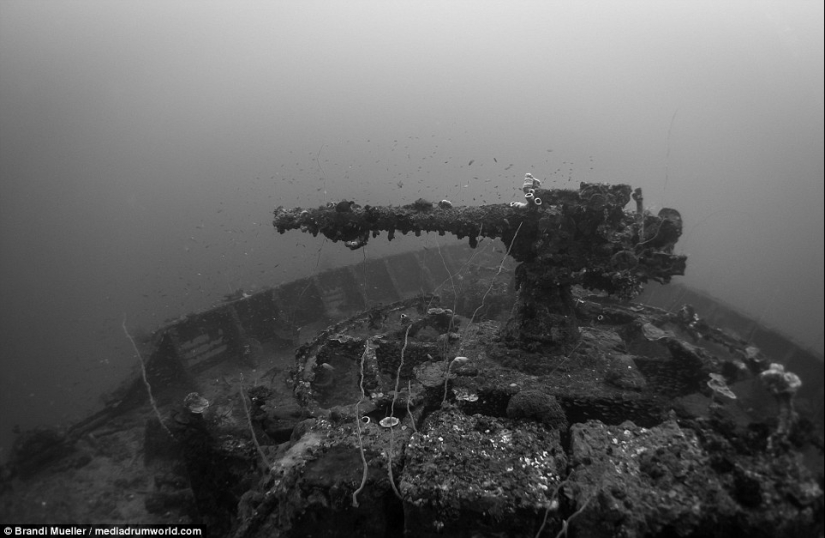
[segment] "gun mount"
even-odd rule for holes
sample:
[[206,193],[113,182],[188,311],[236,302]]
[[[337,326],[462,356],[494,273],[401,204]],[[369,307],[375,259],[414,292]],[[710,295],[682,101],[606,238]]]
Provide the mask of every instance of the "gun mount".
[[[528,173],[524,182],[525,201],[474,207],[454,207],[446,199],[436,204],[420,199],[410,205],[379,207],[358,205],[346,200],[313,209],[276,207],[273,225],[281,233],[296,229],[316,236],[320,233],[334,242],[343,241],[349,249],[361,248],[372,238],[385,231],[390,241],[398,231],[403,234],[427,232],[450,233],[461,239],[468,236],[471,247],[475,248],[480,238],[501,239],[507,251],[519,264],[516,270],[517,303],[512,316],[503,328],[501,338],[509,346],[532,350],[561,350],[578,341],[579,335],[571,290],[575,285],[624,298],[634,297],[649,279],[665,284],[675,275],[684,275],[686,256],[673,254],[674,246],[683,231],[679,211],[665,208],[655,216],[644,210],[641,188],[633,191],[629,185],[581,183],[579,190],[540,189],[540,181]],[[624,210],[631,198],[636,202],[636,211]]]
[[[681,287],[656,291],[661,307],[582,293],[586,288],[632,297],[648,279],[663,282],[684,271],[685,258],[671,252],[682,228],[678,213],[667,209],[654,216],[645,211],[640,189],[583,183],[578,191],[542,190],[527,176],[524,202],[465,208],[420,200],[405,207],[361,208],[348,201],[312,210],[276,210],[275,227],[322,234],[355,250],[380,233],[435,231],[470,238],[499,238],[517,263],[518,298],[508,323],[496,314],[510,311],[514,298],[499,279],[504,263],[486,247],[471,255],[464,245],[383,257],[363,265],[331,269],[249,294],[240,290],[207,310],[170,320],[135,352],[143,367],[106,400],[106,407],[64,431],[38,430],[20,436],[0,474],[0,512],[43,523],[78,518],[155,523],[200,522],[218,534],[238,538],[328,536],[558,536],[570,530],[581,536],[820,536],[822,527],[821,458],[806,457],[821,449],[821,385],[803,387],[803,379],[688,305],[674,312],[673,301],[687,298],[723,321],[739,318],[734,310]],[[772,346],[772,354],[797,360],[803,353],[751,320],[745,330]],[[423,292],[437,290],[447,277],[455,281],[453,309],[440,307],[440,298]],[[357,290],[361,270],[372,279],[373,295]],[[383,302],[360,310],[370,296]],[[818,400],[819,420],[808,419]],[[630,199],[636,202],[635,212],[623,210]],[[114,467],[122,478],[107,482]]]

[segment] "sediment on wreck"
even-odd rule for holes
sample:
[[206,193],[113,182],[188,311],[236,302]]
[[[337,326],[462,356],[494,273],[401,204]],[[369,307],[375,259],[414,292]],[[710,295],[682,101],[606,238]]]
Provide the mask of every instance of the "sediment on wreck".
[[[821,379],[821,373],[796,377],[767,359],[792,356],[758,338],[747,342],[711,325],[718,322],[743,334],[718,304],[702,302],[680,308],[673,302],[625,301],[586,291],[612,284],[622,298],[622,277],[647,270],[639,258],[665,263],[679,220],[674,214],[606,213],[602,189],[559,195],[557,202],[537,207],[455,208],[456,231],[485,234],[469,217],[522,218],[501,235],[505,257],[487,241],[477,250],[451,244],[321,272],[271,289],[238,294],[207,310],[173,321],[158,331],[147,367],[178,365],[189,377],[173,380],[149,376],[163,415],[174,435],[171,439],[145,404],[133,426],[115,426],[73,442],[81,452],[63,456],[59,465],[82,474],[92,448],[109,458],[118,435],[128,443],[146,417],[145,434],[136,461],[126,458],[131,476],[155,477],[153,482],[102,484],[100,496],[134,508],[125,494],[142,496],[152,521],[198,521],[235,538],[319,536],[555,536],[564,533],[593,536],[709,536],[817,536],[822,525],[822,482],[805,469],[800,456],[805,437],[817,437],[807,417],[816,383],[799,386],[801,379]],[[537,338],[521,340],[519,328],[528,326],[527,300],[517,309],[510,280],[519,280],[519,293],[555,313],[565,308],[565,290],[572,294],[572,315],[545,330],[575,322],[577,342],[569,347]],[[618,250],[605,266],[600,249],[577,241],[619,218],[618,235],[592,239],[605,250]],[[19,447],[18,454],[64,446],[63,437],[39,435]],[[149,402],[140,375],[118,401]],[[422,219],[444,219],[451,208],[417,203]],[[358,208],[348,203],[330,217],[340,222],[358,222]],[[19,515],[27,497],[14,491],[0,503]],[[512,342],[502,342],[507,314],[515,321]],[[678,290],[672,301],[697,301]],[[547,286],[546,291],[528,287],[535,281]],[[16,457],[16,467],[23,471],[27,461]],[[99,518],[113,518],[107,504]],[[765,412],[773,400],[779,414]],[[594,207],[575,211],[585,200]],[[538,216],[536,229],[525,222]]]

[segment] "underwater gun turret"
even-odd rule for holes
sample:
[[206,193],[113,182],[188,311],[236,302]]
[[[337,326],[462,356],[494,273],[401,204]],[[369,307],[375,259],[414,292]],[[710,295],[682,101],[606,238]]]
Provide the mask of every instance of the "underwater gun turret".
[[680,213],[673,209],[663,209],[655,216],[643,210],[641,203],[641,188],[632,192],[638,203],[635,211],[625,211],[632,194],[631,186],[581,182],[579,190],[561,189],[542,189],[537,179],[527,173],[523,185],[525,202],[476,206],[454,206],[450,203],[434,203],[421,199],[404,206],[359,206],[347,200],[312,209],[275,208],[273,225],[281,234],[291,229],[324,236],[334,242],[342,241],[350,249],[360,248],[384,231],[391,241],[397,232],[419,236],[423,232],[449,233],[460,239],[468,236],[470,246],[475,248],[480,238],[502,239],[509,256],[520,262],[516,270],[517,303],[512,317],[503,329],[501,337],[509,345],[534,350],[545,347],[556,348],[577,342],[579,335],[571,289],[577,285],[589,290],[599,290],[624,298],[636,296],[648,280],[667,284],[673,275],[684,275],[687,256],[673,254],[674,246],[683,231]]

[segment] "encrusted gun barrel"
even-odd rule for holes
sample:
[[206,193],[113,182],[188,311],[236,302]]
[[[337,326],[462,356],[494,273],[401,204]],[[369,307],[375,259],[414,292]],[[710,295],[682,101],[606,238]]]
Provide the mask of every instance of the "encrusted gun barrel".
[[[672,276],[685,274],[686,256],[673,254],[673,247],[683,231],[681,218],[677,210],[664,209],[657,215],[624,210],[631,199],[631,186],[581,183],[579,190],[539,188],[540,182],[530,176],[529,200],[541,199],[541,203],[521,203],[455,207],[450,204],[437,204],[421,199],[404,206],[361,206],[346,200],[313,209],[276,207],[273,225],[281,232],[296,229],[316,235],[320,233],[334,242],[342,241],[351,249],[359,248],[384,231],[392,241],[396,232],[407,233],[435,232],[469,238],[470,245],[475,248],[480,238],[501,238],[510,256],[522,264],[516,273],[519,296],[515,315],[505,332],[507,338],[555,345],[578,340],[578,333],[572,306],[571,286],[577,285],[623,297],[634,296],[649,279],[666,284]],[[518,324],[518,331],[512,331],[512,323]]]

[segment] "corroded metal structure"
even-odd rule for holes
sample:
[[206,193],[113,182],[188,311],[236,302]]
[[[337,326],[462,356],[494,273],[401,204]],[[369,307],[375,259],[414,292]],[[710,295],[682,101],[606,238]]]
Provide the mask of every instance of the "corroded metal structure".
[[[636,296],[646,281],[669,282],[672,276],[685,274],[686,256],[674,254],[673,249],[682,231],[681,217],[675,209],[662,209],[656,216],[644,210],[641,189],[631,190],[630,186],[582,183],[578,191],[527,187],[528,182],[539,183],[527,173],[524,190],[526,201],[477,207],[454,207],[445,201],[435,204],[421,199],[409,205],[384,207],[360,206],[347,200],[314,209],[276,209],[273,225],[282,233],[295,229],[315,235],[321,234],[334,242],[343,241],[349,249],[360,248],[383,231],[391,241],[396,232],[420,234],[424,232],[451,233],[459,238],[468,237],[473,248],[481,237],[501,239],[509,255],[520,264],[516,271],[517,307],[500,336],[510,345],[535,350],[546,348],[561,350],[579,341],[571,289],[575,285],[625,298]],[[636,212],[624,210],[633,197],[636,202]]]
[[[823,528],[821,470],[807,470],[799,453],[821,447],[821,360],[725,306],[676,284],[648,291],[629,302],[647,280],[663,282],[684,271],[685,258],[672,252],[682,224],[676,211],[645,212],[641,193],[626,186],[582,185],[578,191],[544,190],[529,174],[524,181],[524,202],[473,208],[420,200],[406,207],[362,208],[348,201],[312,210],[276,210],[275,227],[322,234],[355,250],[376,235],[430,231],[470,238],[470,246],[457,244],[374,259],[314,274],[253,293],[236,292],[208,309],[170,320],[136,345],[145,367],[106,399],[105,408],[63,432],[40,429],[20,434],[9,464],[0,467],[0,513],[25,521],[201,522],[214,534],[238,538],[318,536],[556,536],[568,531],[584,536],[817,536]],[[480,237],[501,239],[508,254],[503,256]],[[71,487],[90,483],[81,496]],[[118,480],[108,480],[117,461]]]

